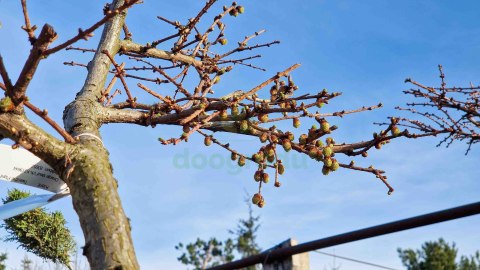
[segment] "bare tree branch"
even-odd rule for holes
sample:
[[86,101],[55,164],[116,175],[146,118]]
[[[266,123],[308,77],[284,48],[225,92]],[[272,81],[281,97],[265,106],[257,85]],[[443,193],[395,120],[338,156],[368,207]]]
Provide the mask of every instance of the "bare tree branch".
[[52,26],[45,24],[40,33],[38,38],[35,42],[28,58],[22,70],[18,79],[13,88],[13,92],[11,93],[11,97],[15,105],[19,105],[24,99],[27,88],[34,75],[39,64],[43,57],[43,54],[49,45],[51,43],[58,37]]
[[4,85],[4,90],[7,91],[7,94],[10,94],[11,91],[13,91],[13,86],[11,80],[9,76],[6,68],[4,64],[3,58],[0,53],[0,76],[1,76],[5,86]]
[[22,29],[26,31],[28,35],[28,39],[33,46],[36,41],[36,38],[34,32],[36,29],[37,28],[36,25],[31,26],[30,20],[27,8],[26,0],[21,0],[22,8],[24,16],[25,21],[25,25],[21,27],[23,28]]
[[11,139],[17,144],[28,150],[61,172],[65,169],[64,165],[65,161],[64,159],[65,155],[73,146],[59,140],[40,128],[29,120],[23,115],[11,113],[0,113],[0,137],[5,137]]
[[141,0],[126,0],[123,5],[119,6],[112,10],[107,10],[106,15],[100,20],[86,30],[78,29],[78,33],[76,36],[53,48],[47,50],[42,54],[47,55],[55,53],[73,44],[82,39],[86,40],[90,37],[93,36],[93,32],[98,28],[106,23],[111,19],[124,11],[133,5],[139,2]]
[[406,90],[405,89],[404,93],[420,100],[419,102],[415,102],[407,103],[408,108],[397,107],[398,110],[410,112],[412,114],[421,117],[418,119],[411,119],[399,116],[400,126],[408,127],[419,132],[409,135],[413,138],[444,134],[445,136],[437,146],[446,145],[447,147],[455,141],[466,141],[468,147],[466,153],[467,155],[473,144],[480,142],[480,128],[479,124],[480,116],[480,86],[460,87],[446,87],[445,76],[443,70],[443,66],[438,65],[441,82],[441,87],[430,87],[408,78],[404,82],[409,83],[419,88]]
[[204,64],[202,62],[192,57],[178,53],[174,53],[165,51],[147,46],[143,46],[135,43],[129,40],[122,40],[120,44],[122,53],[127,52],[131,52],[150,57],[155,58],[176,62],[180,62],[184,64],[188,64],[196,67],[200,67]]

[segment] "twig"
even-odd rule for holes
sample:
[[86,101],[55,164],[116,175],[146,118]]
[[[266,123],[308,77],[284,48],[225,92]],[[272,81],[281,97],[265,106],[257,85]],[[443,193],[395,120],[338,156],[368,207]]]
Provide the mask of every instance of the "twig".
[[22,8],[24,16],[25,24],[25,25],[21,28],[27,32],[29,41],[33,46],[36,41],[35,33],[34,32],[37,28],[37,26],[35,25],[31,26],[30,21],[30,20],[27,8],[26,0],[21,0]]
[[93,32],[98,28],[107,22],[112,18],[123,11],[140,1],[141,0],[126,0],[124,4],[116,9],[107,11],[107,14],[103,18],[93,25],[86,30],[78,29],[78,34],[65,42],[43,52],[43,55],[47,55],[55,53],[69,46],[82,39],[86,40],[90,37],[93,36]]
[[35,73],[39,63],[43,57],[43,54],[49,45],[51,43],[57,38],[57,34],[51,26],[47,24],[45,24],[38,38],[35,43],[25,64],[14,87],[11,98],[15,105],[19,105],[23,101],[27,88],[33,77]]
[[217,0],[208,0],[205,5],[196,16],[194,19],[189,20],[189,22],[185,28],[181,29],[181,33],[180,37],[175,46],[175,47],[174,51],[178,50],[178,48],[186,42],[191,32],[191,31],[200,20],[200,19],[208,10]]
[[124,23],[123,26],[123,30],[125,35],[124,39],[127,40],[131,40],[132,38],[132,33],[130,32],[126,23]]
[[[105,99],[109,96],[109,94],[115,83],[118,77],[117,76],[113,76],[110,82],[106,88],[102,93],[102,95],[99,99],[98,101],[101,103],[103,103]],[[119,68],[122,70],[124,70],[123,69],[125,65],[126,64],[122,63]]]
[[25,106],[31,110],[43,119],[55,130],[64,138],[66,142],[73,144],[76,143],[75,139],[67,132],[62,128],[52,119],[48,116],[48,111],[46,110],[42,110],[32,104],[28,101],[24,101]]
[[160,69],[154,65],[149,62],[139,58],[133,58],[134,60],[142,62],[152,67],[153,70],[159,73],[164,76],[167,80],[176,86],[178,90],[186,96],[188,97],[192,95],[182,86],[182,85],[178,83],[161,69]]
[[272,82],[282,77],[287,75],[292,71],[299,67],[300,65],[301,64],[296,64],[292,66],[283,71],[278,73],[274,76],[255,87],[238,98],[239,102],[249,96],[251,96],[257,92],[261,89],[265,87]]
[[[118,89],[116,89],[113,94],[109,97],[105,105],[105,107],[108,107],[111,103],[113,99],[117,94],[121,94],[121,91]],[[132,103],[128,102],[130,105],[131,107],[131,104]]]
[[157,18],[175,27],[178,27],[180,23],[178,22],[174,22],[167,19],[161,16],[157,16]]
[[388,189],[388,190],[387,194],[390,195],[394,192],[394,188],[388,183],[387,178],[387,177],[383,175],[385,172],[381,170],[374,169],[373,167],[366,168],[355,166],[352,164],[339,164],[340,166],[341,167],[350,169],[355,170],[372,173],[384,183]]
[[79,48],[79,47],[68,46],[66,49],[67,50],[76,50],[84,52],[82,53],[89,52],[96,52],[96,50],[94,49]]
[[74,62],[75,61],[71,61],[69,62],[65,62],[62,64],[69,66],[77,66],[81,67],[88,68],[88,65],[80,63]]
[[151,95],[159,99],[168,104],[171,104],[172,102],[166,99],[161,95],[152,90],[145,86],[140,83],[138,83],[137,86]]
[[101,52],[103,53],[108,56],[108,57],[114,66],[117,71],[116,76],[119,77],[123,85],[128,97],[128,99],[127,101],[133,104],[135,103],[135,100],[132,96],[129,89],[127,84],[124,78],[124,72],[122,67],[120,67],[125,65],[118,65],[115,61],[114,59],[107,50],[105,50]]
[[7,92],[8,95],[10,91],[13,91],[13,86],[8,74],[7,70],[4,64],[3,58],[0,53],[0,75],[5,85],[5,89]]

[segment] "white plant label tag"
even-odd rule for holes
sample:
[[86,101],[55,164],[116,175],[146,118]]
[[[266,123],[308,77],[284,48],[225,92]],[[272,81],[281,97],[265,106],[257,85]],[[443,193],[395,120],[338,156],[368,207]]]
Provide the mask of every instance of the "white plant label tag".
[[0,144],[0,180],[3,180],[18,183],[46,190],[52,192],[57,193],[67,188],[67,186],[54,171],[50,166],[31,153],[24,149],[20,148],[16,149],[12,149],[11,146]]

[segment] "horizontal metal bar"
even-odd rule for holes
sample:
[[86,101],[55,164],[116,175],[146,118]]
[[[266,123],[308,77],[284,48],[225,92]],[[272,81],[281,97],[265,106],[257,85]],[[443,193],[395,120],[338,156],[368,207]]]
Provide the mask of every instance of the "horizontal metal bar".
[[278,260],[296,254],[346,243],[401,231],[442,222],[465,217],[478,214],[480,213],[480,202],[474,203],[453,208],[409,218],[384,224],[358,230],[325,238],[308,242],[294,246],[283,248],[273,248],[256,255],[215,267],[210,268],[206,270],[230,270],[242,268],[261,263],[267,263]]

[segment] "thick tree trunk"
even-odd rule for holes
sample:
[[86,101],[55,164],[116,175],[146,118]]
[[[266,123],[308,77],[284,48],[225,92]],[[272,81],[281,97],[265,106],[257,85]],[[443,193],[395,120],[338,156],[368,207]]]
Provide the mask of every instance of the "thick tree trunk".
[[[84,254],[88,259],[91,269],[139,269],[130,233],[130,224],[123,210],[117,190],[117,183],[113,176],[112,170],[107,151],[100,140],[99,130],[103,112],[103,108],[97,100],[101,96],[111,63],[107,56],[102,52],[107,51],[113,56],[118,52],[121,33],[126,14],[120,13],[105,24],[101,39],[94,57],[88,66],[88,74],[83,87],[74,101],[66,107],[64,114],[64,121],[65,129],[71,134],[79,138],[78,148],[70,154],[71,163],[64,174],[70,176],[65,180],[70,189],[74,207],[79,217],[85,239]],[[111,10],[124,4],[123,0],[112,2]]]
[[139,269],[130,234],[130,224],[123,210],[117,190],[117,183],[112,174],[112,168],[109,162],[107,151],[94,141],[90,141],[73,154],[71,158],[72,173],[67,181],[70,188],[74,207],[79,216],[85,239],[84,254],[88,259],[91,269]]

